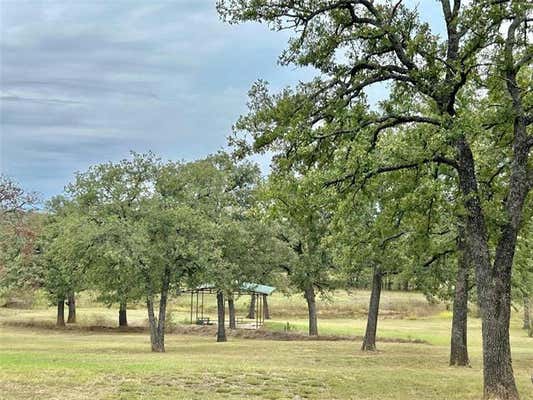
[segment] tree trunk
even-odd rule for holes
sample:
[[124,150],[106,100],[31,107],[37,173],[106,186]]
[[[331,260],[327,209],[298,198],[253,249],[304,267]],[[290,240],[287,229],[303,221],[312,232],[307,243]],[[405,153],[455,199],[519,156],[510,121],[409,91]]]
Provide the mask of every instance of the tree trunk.
[[511,279],[518,232],[522,221],[524,203],[531,186],[528,163],[531,144],[527,130],[526,113],[517,76],[521,67],[515,57],[516,34],[520,24],[526,23],[527,18],[525,9],[517,12],[507,30],[507,35],[503,49],[503,77],[512,101],[513,130],[512,157],[509,169],[509,183],[504,205],[505,219],[500,226],[500,233],[496,248],[492,266],[490,261],[487,231],[479,197],[473,158],[469,146],[464,146],[465,141],[463,137],[463,149],[459,148],[459,179],[466,209],[469,215],[469,237],[472,236],[470,255],[475,262],[478,297],[482,320],[483,355],[484,367],[484,395],[485,399],[514,400],[519,398],[513,373],[509,335],[511,308]]
[[225,308],[224,297],[223,292],[219,290],[217,293],[217,313],[218,317],[217,336],[217,342],[225,342],[227,341],[225,329]]
[[155,317],[153,300],[153,296],[148,296],[146,301],[147,307],[148,316],[150,332],[151,348],[152,352],[161,352],[161,345],[160,340],[158,336],[157,322]]
[[379,306],[382,284],[382,274],[379,267],[374,267],[373,276],[372,289],[370,299],[367,324],[364,338],[361,349],[364,351],[376,351],[376,334],[379,310]]
[[[482,308],[482,329],[483,345],[484,379],[485,399],[498,399],[513,400],[519,398],[514,379],[512,364],[509,336],[509,328],[510,310],[501,309],[499,312],[485,303]],[[496,303],[499,301],[493,295],[489,297]],[[506,304],[507,300],[500,302]]]
[[318,336],[317,310],[316,305],[316,301],[314,287],[311,285],[306,288],[304,292],[304,296],[307,302],[308,308],[308,318],[309,336]]
[[229,296],[228,299],[229,322],[229,328],[232,329],[236,329],[236,324],[235,305],[233,296]]
[[76,310],[75,295],[76,294],[72,293],[68,295],[68,312],[67,323],[76,323]]
[[249,304],[249,310],[247,316],[248,319],[255,319],[256,298],[256,297],[253,293],[251,296],[250,306]]
[[468,302],[468,278],[469,270],[468,255],[465,246],[465,233],[463,227],[459,227],[459,238],[457,244],[458,259],[457,262],[457,274],[453,307],[453,312],[451,336],[450,366],[469,366],[469,360],[467,346],[467,324]]
[[158,320],[156,320],[153,301],[153,295],[150,294],[147,298],[147,304],[148,316],[150,328],[151,348],[153,352],[165,352],[165,345],[164,341],[165,335],[166,310],[168,297],[168,293],[170,281],[170,268],[165,268],[161,287],[161,291]]
[[64,327],[65,325],[65,318],[64,307],[65,299],[64,298],[60,298],[57,303],[57,315],[56,326],[60,327]]
[[531,327],[531,319],[530,304],[530,300],[528,295],[524,296],[524,308],[523,325],[523,329],[529,330]]
[[159,340],[159,347],[161,352],[165,352],[165,348],[164,341],[165,337],[166,319],[167,311],[168,293],[170,282],[170,268],[166,267],[164,272],[160,299],[159,312],[157,331],[157,335]]
[[467,215],[467,246],[469,258],[475,269],[478,300],[482,322],[483,369],[484,375],[484,399],[515,400],[519,398],[513,374],[509,334],[512,266],[520,217],[524,199],[524,193],[516,193],[516,185],[524,187],[515,181],[517,176],[511,176],[510,192],[506,206],[509,220],[502,228],[502,234],[497,246],[493,265],[491,264],[488,240],[488,233],[479,195],[472,152],[464,137],[460,137],[457,142],[459,183]]
[[268,295],[264,294],[263,295],[263,301],[264,319],[267,320],[271,319],[268,304]]
[[124,301],[120,303],[119,314],[119,327],[126,327],[128,326],[127,317],[127,305],[126,301]]

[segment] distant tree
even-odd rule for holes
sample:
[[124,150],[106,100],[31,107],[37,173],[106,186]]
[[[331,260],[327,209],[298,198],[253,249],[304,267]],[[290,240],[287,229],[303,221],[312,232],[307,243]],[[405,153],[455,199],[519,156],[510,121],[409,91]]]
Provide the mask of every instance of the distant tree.
[[[328,242],[334,250],[336,262],[341,266],[341,270],[347,282],[352,282],[360,279],[369,276],[371,292],[369,302],[367,324],[364,339],[361,347],[362,351],[375,351],[380,299],[384,277],[397,276],[405,272],[412,260],[408,252],[408,244],[414,234],[408,202],[390,201],[398,198],[396,191],[406,189],[399,184],[399,189],[384,179],[378,179],[359,196],[353,197],[349,193],[337,195]],[[410,181],[409,177],[404,177],[403,181]],[[352,212],[355,207],[357,213]]]
[[32,291],[39,288],[42,284],[42,271],[38,262],[40,250],[39,243],[39,238],[41,234],[45,220],[45,216],[40,213],[30,212],[26,212],[25,214],[18,217],[16,221],[3,221],[0,225],[0,289],[2,289],[7,293],[20,290],[27,291]]
[[67,194],[74,204],[97,227],[99,239],[88,275],[92,287],[99,290],[100,298],[106,305],[119,304],[119,326],[127,326],[127,302],[136,301],[144,296],[137,283],[139,279],[139,254],[135,253],[136,237],[130,232],[138,232],[138,226],[144,217],[143,202],[151,196],[160,162],[152,153],[144,155],[132,153],[132,158],[115,163],[105,163],[93,166],[85,172],[77,174],[74,181],[67,188]]
[[170,290],[184,284],[208,263],[213,254],[210,242],[212,223],[190,205],[192,196],[185,185],[175,186],[184,174],[185,164],[163,164],[152,154],[133,154],[132,158],[115,163],[100,164],[90,168],[87,172],[78,174],[74,183],[67,188],[71,198],[95,228],[95,235],[85,259],[91,266],[89,276],[94,287],[103,291],[103,299],[109,302],[116,301],[120,303],[119,324],[125,322],[125,305],[128,300],[145,298],[150,329],[151,347],[153,352],[164,352],[167,307]]
[[40,283],[40,276],[39,269],[36,263],[37,239],[42,226],[42,216],[34,210],[38,200],[38,195],[26,191],[13,180],[4,175],[0,175],[0,287],[6,290],[17,289],[31,290],[37,288]]
[[19,214],[34,207],[38,199],[37,195],[35,193],[27,192],[12,179],[4,175],[0,175],[0,217],[1,215],[3,220],[8,214]]
[[[204,217],[201,213],[185,204],[177,197],[166,197],[159,192],[142,207],[146,210],[139,234],[139,250],[140,274],[143,278],[141,282],[143,286],[147,306],[152,346],[152,351],[161,352],[165,351],[164,341],[166,325],[166,318],[168,299],[171,289],[196,283],[204,270],[218,259],[218,253],[213,244],[213,223]],[[156,296],[159,296],[159,316],[155,316],[155,306]],[[157,185],[163,184],[158,180]]]
[[[217,291],[218,326],[217,341],[222,342],[227,340],[225,330],[225,299],[232,301],[231,295],[238,290],[243,282],[255,281],[259,277],[266,279],[269,270],[284,256],[283,245],[276,238],[267,224],[263,223],[253,212],[256,197],[255,190],[260,181],[260,174],[257,165],[249,162],[236,163],[228,154],[218,153],[204,159],[185,164],[179,170],[179,174],[175,174],[172,165],[163,170],[162,176],[167,176],[169,184],[162,192],[170,196],[183,196],[183,202],[214,224],[212,234],[211,251],[215,256],[205,263],[206,268],[198,275],[203,281],[214,285]],[[233,327],[234,310],[231,310],[230,323]]]
[[136,254],[137,238],[131,234],[138,228],[134,222],[111,217],[107,217],[96,225],[97,244],[93,247],[95,254],[92,265],[87,274],[87,278],[92,288],[98,290],[98,299],[108,306],[115,304],[119,305],[118,323],[119,327],[128,327],[127,308],[129,303],[138,301],[143,298],[143,291],[139,284],[142,278],[139,274],[138,260]]
[[[279,232],[275,225],[255,214],[251,209],[243,213],[242,218],[235,219],[218,226],[219,233],[217,245],[219,246],[222,264],[216,267],[212,281],[219,287],[224,288],[223,294],[229,301],[232,297],[234,292],[238,292],[242,283],[252,283],[267,284],[280,281],[279,276],[284,266],[291,264],[294,259],[293,253],[285,241],[278,236]],[[231,321],[235,311],[230,308],[230,328],[235,328],[235,321]],[[255,299],[256,295],[251,296]]]
[[291,248],[293,253],[290,259],[279,264],[285,271],[291,287],[304,295],[307,304],[308,312],[308,329],[309,335],[314,336],[318,335],[317,292],[326,296],[334,287],[334,281],[335,267],[329,250],[324,244],[323,240],[327,236],[330,216],[322,206],[323,198],[313,196],[313,192],[308,185],[314,185],[311,180],[305,181],[290,175],[280,174],[272,174],[262,190],[262,201],[269,218],[278,225],[278,237],[282,240]]
[[47,290],[50,300],[57,305],[57,326],[65,326],[64,306],[67,299],[70,303],[69,312],[69,322],[75,322],[75,309],[73,304],[74,294],[85,289],[87,282],[85,278],[94,256],[92,249],[94,242],[95,227],[88,218],[80,213],[72,203],[62,197],[55,197],[47,205],[47,214],[44,228],[39,240],[39,263],[42,269],[43,287]]

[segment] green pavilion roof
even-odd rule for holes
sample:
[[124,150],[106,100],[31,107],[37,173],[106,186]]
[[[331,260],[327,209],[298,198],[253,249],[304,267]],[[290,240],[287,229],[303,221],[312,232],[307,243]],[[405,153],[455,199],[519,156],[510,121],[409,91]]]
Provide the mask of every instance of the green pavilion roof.
[[245,282],[241,284],[240,289],[244,291],[248,291],[263,294],[270,295],[277,288],[265,285],[252,283],[247,283]]
[[[274,292],[276,288],[269,286],[255,283],[243,282],[239,287],[240,291],[269,295]],[[198,291],[215,289],[215,285],[211,284],[202,284],[193,289]]]

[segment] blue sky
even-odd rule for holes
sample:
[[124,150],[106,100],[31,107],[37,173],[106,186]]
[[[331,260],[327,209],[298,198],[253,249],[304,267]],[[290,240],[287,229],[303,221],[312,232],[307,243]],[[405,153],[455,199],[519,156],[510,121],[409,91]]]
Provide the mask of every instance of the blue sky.
[[[247,92],[252,83],[259,78],[269,81],[273,90],[309,78],[312,73],[276,65],[277,58],[286,44],[287,34],[269,31],[266,26],[251,24],[229,26],[218,19],[213,0],[169,0],[161,1],[109,0],[91,1],[69,0],[40,1],[0,0],[0,172],[16,178],[26,189],[41,192],[43,200],[61,192],[76,171],[85,169],[92,164],[127,157],[130,150],[141,152],[152,150],[165,159],[195,159],[224,148],[233,123],[246,110]],[[422,0],[417,2],[421,15],[431,23],[440,17],[440,6],[436,0]],[[260,159],[264,169],[268,168],[268,160]]]

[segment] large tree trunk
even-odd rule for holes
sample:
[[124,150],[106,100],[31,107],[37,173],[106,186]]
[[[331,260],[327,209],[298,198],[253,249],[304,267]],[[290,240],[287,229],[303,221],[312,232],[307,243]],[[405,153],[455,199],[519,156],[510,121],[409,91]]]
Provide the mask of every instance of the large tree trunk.
[[268,304],[268,295],[264,294],[263,295],[263,301],[264,319],[267,320],[271,319]]
[[121,303],[120,301],[119,316],[119,327],[126,327],[128,326],[127,317],[127,305],[126,301],[122,301]]
[[380,300],[382,285],[382,274],[379,267],[375,266],[373,272],[373,277],[372,288],[369,305],[367,325],[364,338],[361,349],[364,351],[376,351],[376,335]]
[[65,299],[63,298],[59,298],[57,304],[57,313],[56,326],[60,327],[64,327],[65,325],[65,316],[64,309]]
[[232,329],[236,329],[236,319],[235,308],[234,297],[229,295],[228,300],[229,322],[229,328]]
[[[485,398],[490,399],[498,399],[513,400],[519,398],[515,383],[513,372],[511,354],[509,335],[509,327],[510,311],[507,307],[507,303],[510,303],[510,297],[502,299],[497,297],[493,292],[499,292],[499,290],[484,289],[489,293],[483,296],[487,298],[480,300],[482,317],[483,354],[484,368],[484,386]],[[488,297],[496,304],[500,303],[500,309],[495,309],[496,307],[486,303]],[[505,283],[498,279],[497,287]]]
[[307,302],[308,310],[308,320],[309,336],[318,336],[317,310],[316,305],[316,301],[314,288],[311,284],[304,290],[304,296]]
[[528,163],[531,144],[527,129],[526,109],[523,105],[522,90],[519,86],[517,76],[521,67],[519,61],[515,59],[516,35],[521,24],[527,24],[526,10],[517,11],[507,29],[507,34],[504,46],[503,78],[512,101],[513,113],[513,128],[512,157],[509,174],[509,184],[504,204],[505,220],[500,226],[500,233],[496,248],[492,266],[490,261],[487,230],[480,203],[473,159],[469,146],[459,142],[459,174],[461,190],[469,217],[470,255],[475,264],[478,296],[482,320],[483,355],[484,365],[484,395],[486,399],[514,400],[519,398],[513,373],[509,335],[511,300],[511,277],[518,233],[521,225],[524,202],[531,188]]
[[68,302],[68,312],[67,323],[76,323],[76,304],[75,295],[76,294],[73,293],[69,294],[67,304]]
[[469,360],[467,346],[467,325],[468,303],[468,279],[469,271],[468,254],[465,245],[465,236],[464,227],[459,226],[459,237],[457,243],[457,251],[458,255],[457,266],[457,273],[453,306],[453,312],[451,336],[450,366],[469,366]]
[[219,290],[217,293],[217,313],[218,317],[217,336],[217,342],[225,342],[227,341],[225,329],[225,308],[224,297],[223,292]]
[[483,369],[484,373],[484,395],[485,399],[514,400],[519,398],[514,378],[512,365],[509,333],[511,290],[511,273],[518,229],[525,193],[516,193],[516,185],[524,187],[515,182],[516,176],[511,177],[510,193],[506,205],[509,220],[502,228],[502,235],[497,246],[493,265],[491,265],[487,230],[479,196],[472,152],[464,137],[457,141],[459,182],[467,214],[467,246],[470,260],[475,268],[478,299],[482,322]]
[[255,319],[256,298],[255,294],[254,293],[253,295],[252,293],[250,301],[249,310],[247,316],[248,319]]

